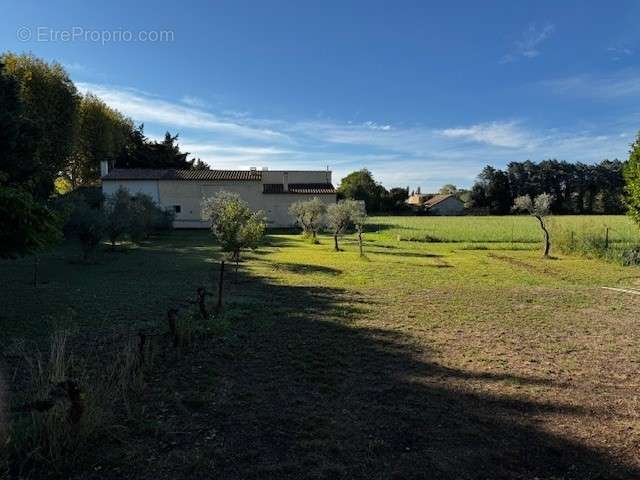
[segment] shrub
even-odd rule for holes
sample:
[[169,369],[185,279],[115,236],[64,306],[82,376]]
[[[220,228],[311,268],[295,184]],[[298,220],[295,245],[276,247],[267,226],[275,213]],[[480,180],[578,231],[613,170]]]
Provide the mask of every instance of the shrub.
[[266,228],[266,219],[263,211],[252,212],[246,203],[237,194],[222,191],[213,197],[204,200],[202,210],[203,216],[211,221],[211,231],[221,245],[223,251],[228,252],[237,265],[240,258],[241,249],[256,248],[263,238]]
[[631,266],[640,265],[640,247],[633,247],[624,251],[621,258],[623,265],[627,266]]
[[132,220],[132,206],[131,197],[128,191],[120,187],[114,194],[106,197],[104,204],[104,210],[106,221],[105,227],[107,236],[113,248],[118,239],[129,231]]
[[105,234],[107,222],[103,211],[98,208],[93,208],[80,196],[76,196],[72,198],[71,207],[71,211],[65,229],[65,234],[75,237],[80,243],[83,254],[83,260],[87,261],[91,253],[93,253]]
[[36,202],[28,192],[15,188],[0,186],[0,258],[11,257],[36,253],[56,243],[61,237],[61,216],[49,208]]
[[175,218],[175,214],[173,211],[164,209],[157,208],[157,210],[154,218],[153,227],[154,232],[167,232],[173,230],[173,223]]
[[330,229],[331,228],[334,238],[334,247],[335,251],[339,251],[338,236],[344,232],[352,223],[359,222],[360,226],[364,225],[365,217],[364,202],[360,201],[347,199],[348,200],[342,200],[335,204],[330,205],[327,210],[327,218]]
[[131,209],[129,229],[129,234],[132,240],[137,241],[147,239],[154,232],[171,230],[173,226],[174,215],[172,211],[164,210],[157,205],[149,195],[138,193],[131,198]]
[[315,241],[317,234],[324,225],[325,221],[325,215],[327,211],[327,206],[318,198],[316,197],[308,201],[301,201],[293,203],[289,208],[289,214],[296,219],[296,223],[302,228],[304,234],[311,237]]

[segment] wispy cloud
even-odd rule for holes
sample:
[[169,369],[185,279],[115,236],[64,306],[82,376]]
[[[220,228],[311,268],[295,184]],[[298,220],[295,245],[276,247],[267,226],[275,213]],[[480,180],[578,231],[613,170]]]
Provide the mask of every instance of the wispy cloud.
[[621,45],[616,45],[608,47],[607,51],[610,55],[611,60],[615,61],[619,61],[634,54],[634,50],[628,45],[620,44]]
[[64,68],[66,70],[73,73],[86,73],[89,69],[84,65],[77,62],[70,62],[68,63],[63,63],[62,65]]
[[542,82],[542,86],[549,88],[554,94],[589,97],[597,99],[612,99],[624,97],[635,97],[640,96],[640,71],[636,70],[624,70],[603,75],[585,74],[560,78]]
[[378,130],[387,131],[392,129],[391,125],[385,124],[382,125],[375,122],[369,121],[368,121],[364,123],[364,126],[372,130]]
[[468,127],[442,129],[439,133],[444,136],[449,138],[466,140],[478,142],[500,147],[520,148],[527,147],[532,142],[529,134],[518,126],[518,122],[492,122],[473,125]]
[[193,107],[202,108],[206,108],[210,106],[206,101],[198,97],[189,95],[185,95],[181,98],[181,102],[185,104]]
[[79,82],[77,85],[80,91],[85,92],[89,91],[97,95],[110,105],[137,121],[150,121],[170,125],[174,128],[180,127],[201,129],[220,134],[253,139],[265,140],[284,137],[284,134],[268,129],[256,128],[223,119],[203,110],[178,104],[135,90],[119,88],[97,84],[92,84]]
[[531,23],[523,33],[521,38],[515,44],[511,51],[502,57],[500,61],[502,63],[509,63],[521,58],[532,58],[537,57],[540,53],[539,46],[554,32],[555,28],[554,24],[547,23],[539,28],[535,23]]

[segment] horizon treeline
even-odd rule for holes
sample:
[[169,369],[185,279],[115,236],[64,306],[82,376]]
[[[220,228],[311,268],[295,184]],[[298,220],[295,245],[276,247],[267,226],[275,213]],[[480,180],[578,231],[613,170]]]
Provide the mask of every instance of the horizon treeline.
[[525,195],[533,197],[545,193],[553,195],[551,210],[553,214],[620,214],[625,212],[623,197],[625,184],[624,173],[625,162],[618,160],[603,160],[597,164],[573,163],[553,159],[539,162],[510,162],[504,170],[487,165],[478,176],[470,192],[469,206],[477,211],[495,214],[507,214],[511,212],[515,198]]

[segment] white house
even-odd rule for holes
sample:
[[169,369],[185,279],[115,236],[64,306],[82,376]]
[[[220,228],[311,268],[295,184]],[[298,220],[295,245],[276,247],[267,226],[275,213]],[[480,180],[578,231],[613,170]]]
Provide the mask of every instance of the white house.
[[428,213],[435,215],[447,216],[450,215],[462,215],[464,212],[464,203],[454,195],[448,194],[439,194],[429,199],[424,203]]
[[418,192],[411,195],[406,203],[413,208],[417,212],[426,212],[432,215],[448,216],[451,215],[462,215],[464,212],[464,203],[454,195],[450,194],[422,194]]
[[253,168],[249,170],[186,170],[164,169],[109,169],[107,162],[101,162],[102,191],[106,195],[112,194],[122,187],[134,194],[140,192],[148,195],[159,205],[175,212],[174,227],[179,228],[208,228],[208,223],[201,217],[201,204],[203,197],[210,197],[221,191],[236,192],[254,210],[263,210],[266,214],[269,227],[289,227],[294,225],[294,220],[288,213],[289,206],[296,201],[307,200],[317,197],[327,204],[336,203],[336,193],[331,181],[331,171],[275,171],[264,168],[260,170]]

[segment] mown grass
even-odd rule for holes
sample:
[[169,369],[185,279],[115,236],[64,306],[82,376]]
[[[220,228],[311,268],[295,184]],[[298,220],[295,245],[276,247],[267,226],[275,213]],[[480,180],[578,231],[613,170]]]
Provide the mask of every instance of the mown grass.
[[[297,235],[272,234],[264,246],[245,255],[237,276],[229,270],[222,330],[195,341],[191,353],[177,358],[160,353],[140,401],[137,418],[119,422],[118,441],[102,445],[89,468],[115,477],[158,478],[197,478],[214,474],[222,478],[422,478],[427,471],[435,478],[634,478],[640,468],[640,404],[636,393],[640,364],[640,333],[637,327],[638,297],[601,287],[640,288],[640,269],[557,252],[551,260],[541,259],[537,226],[529,217],[375,217],[365,237],[365,258],[360,257],[354,236],[341,238],[341,252],[334,252],[331,237],[322,235],[316,246]],[[2,342],[5,346],[19,337],[37,338],[69,324],[84,336],[101,335],[104,330],[155,325],[163,321],[167,309],[194,296],[197,285],[215,286],[217,260],[222,257],[207,232],[176,232],[120,253],[101,252],[93,265],[69,263],[77,255],[74,245],[66,245],[41,259],[42,285],[32,288],[29,260],[0,262]],[[606,224],[619,231],[619,240],[635,242],[635,228],[623,217],[555,217],[565,225],[597,229]],[[453,239],[446,242],[407,241],[409,234]]]

